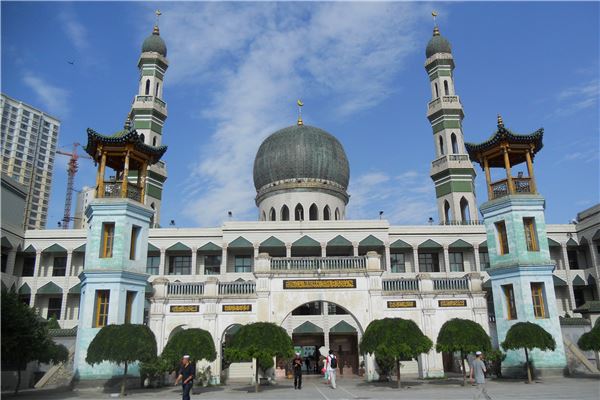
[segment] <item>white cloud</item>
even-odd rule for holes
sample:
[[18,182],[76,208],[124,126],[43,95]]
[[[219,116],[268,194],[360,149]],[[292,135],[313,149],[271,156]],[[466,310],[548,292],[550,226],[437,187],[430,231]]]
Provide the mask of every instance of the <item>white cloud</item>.
[[64,31],[67,36],[71,41],[75,48],[82,51],[88,48],[88,36],[87,31],[85,27],[77,18],[72,12],[68,11],[64,11],[59,14],[59,19],[62,27]]
[[382,3],[272,3],[234,4],[212,3],[179,5],[165,8],[161,20],[161,33],[169,46],[169,83],[191,84],[200,82],[210,87],[210,107],[198,113],[215,121],[216,128],[208,143],[204,143],[190,177],[184,184],[187,215],[198,223],[207,225],[220,223],[229,209],[239,218],[255,218],[254,191],[251,172],[254,155],[262,139],[291,121],[292,103],[298,97],[317,99],[336,99],[331,112],[338,116],[369,108],[383,100],[390,92],[389,83],[402,66],[407,54],[415,49],[414,27],[420,18],[427,19],[428,13],[422,4]]
[[556,95],[558,106],[554,114],[561,116],[566,116],[593,107],[597,107],[598,101],[600,94],[600,84],[598,79],[593,79],[582,84],[573,86],[565,89]]
[[26,73],[23,78],[23,82],[31,89],[34,91],[39,100],[47,111],[54,116],[60,119],[64,119],[69,113],[69,109],[68,102],[69,92],[62,88],[53,85],[45,81],[40,77],[30,73]]

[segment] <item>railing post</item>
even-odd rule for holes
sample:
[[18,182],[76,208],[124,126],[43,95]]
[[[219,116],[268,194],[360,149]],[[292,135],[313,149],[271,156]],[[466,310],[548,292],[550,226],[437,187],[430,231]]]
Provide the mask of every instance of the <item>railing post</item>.
[[256,259],[255,270],[256,273],[268,273],[271,269],[271,258],[268,253],[259,253]]
[[368,253],[367,251],[367,270],[370,271],[381,271],[381,265],[380,256],[377,252],[373,251],[369,251]]
[[417,275],[417,278],[420,282],[420,288],[422,292],[432,292],[434,289],[433,281],[432,280],[430,274],[425,273],[421,273]]
[[465,276],[468,280],[468,289],[472,292],[479,292],[483,291],[482,281],[481,274],[477,273],[470,273]]

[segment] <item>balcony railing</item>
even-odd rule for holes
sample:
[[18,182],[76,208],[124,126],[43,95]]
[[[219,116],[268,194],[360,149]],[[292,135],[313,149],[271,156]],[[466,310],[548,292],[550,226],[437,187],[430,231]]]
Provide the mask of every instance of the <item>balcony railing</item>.
[[200,282],[191,283],[183,282],[169,282],[167,285],[167,294],[171,296],[199,296],[204,294],[204,283]]
[[[504,179],[491,183],[491,189],[492,199],[494,199],[506,196],[510,194],[508,180]],[[530,178],[520,178],[512,178],[514,186],[515,193],[511,194],[527,194],[531,193]]]
[[459,99],[458,96],[442,96],[430,102],[428,106],[430,111],[431,110],[442,103],[450,103],[448,104],[455,103],[459,103]]
[[[122,181],[104,181],[104,193],[103,197],[108,198],[122,198]],[[128,181],[127,188],[126,198],[141,202],[141,188]]]
[[302,270],[308,271],[327,270],[362,270],[366,269],[366,256],[342,256],[340,257],[275,257],[270,259],[270,269],[278,271],[295,270],[293,271]]
[[467,221],[459,220],[452,220],[448,221],[443,221],[438,224],[441,225],[483,225],[483,221],[477,220],[465,220]]
[[256,286],[255,282],[218,282],[218,291],[219,295],[241,295],[252,294],[256,293]]
[[444,155],[437,159],[432,162],[432,167],[437,167],[441,166],[445,164],[449,161],[468,162],[470,161],[468,155],[462,154],[450,154],[448,155]]
[[468,278],[433,278],[433,287],[435,291],[450,291],[465,290],[469,290]]
[[418,279],[392,279],[388,280],[382,280],[383,292],[414,292],[419,291],[419,283]]
[[144,103],[151,102],[157,103],[159,105],[164,108],[166,108],[166,103],[162,100],[154,96],[146,95],[138,95],[135,100],[136,102],[140,102]]

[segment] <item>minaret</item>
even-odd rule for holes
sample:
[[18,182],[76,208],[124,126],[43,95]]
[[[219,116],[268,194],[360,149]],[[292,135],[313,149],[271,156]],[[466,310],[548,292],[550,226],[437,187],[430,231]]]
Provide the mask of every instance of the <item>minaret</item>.
[[[425,68],[429,76],[431,86],[432,100],[429,102],[427,116],[432,126],[435,151],[435,157],[431,167],[430,175],[435,184],[440,224],[468,224],[478,220],[474,185],[475,171],[465,150],[462,123],[464,115],[460,100],[455,91],[453,76],[454,62],[449,41],[442,36],[436,23],[433,32],[433,36],[427,46]],[[438,14],[432,13],[434,17]]]
[[[566,365],[565,354],[555,295],[553,273],[555,266],[550,256],[544,212],[545,200],[537,191],[533,168],[534,157],[542,147],[543,128],[529,135],[518,135],[505,128],[502,118],[498,116],[497,130],[489,140],[479,144],[466,143],[470,157],[480,164],[486,175],[488,201],[481,205],[480,210],[483,216],[486,230],[490,264],[488,271],[491,281],[497,330],[498,342],[503,342],[510,327],[518,322],[531,322],[541,326],[554,337],[556,344],[555,351],[544,352],[537,350],[530,351],[530,358],[538,370],[551,370],[560,375]],[[523,351],[508,351],[506,359],[502,362],[503,374],[510,376],[522,375],[525,358]],[[490,168],[504,169],[505,178],[492,182]],[[513,177],[514,166],[525,163],[528,176],[521,172]]]
[[[165,73],[168,67],[167,52],[166,44],[160,36],[158,24],[158,18],[160,11],[156,10],[157,20],[151,35],[144,40],[142,47],[142,52],[138,62],[138,67],[140,74],[138,93],[135,97],[128,118],[144,143],[153,146],[161,146],[164,122],[167,118],[167,106],[163,98],[163,82]],[[166,164],[162,161],[149,168],[146,186],[144,203],[156,211],[150,226],[157,226],[160,222],[160,214],[163,186],[167,178]],[[130,175],[128,179],[136,181],[136,175]]]

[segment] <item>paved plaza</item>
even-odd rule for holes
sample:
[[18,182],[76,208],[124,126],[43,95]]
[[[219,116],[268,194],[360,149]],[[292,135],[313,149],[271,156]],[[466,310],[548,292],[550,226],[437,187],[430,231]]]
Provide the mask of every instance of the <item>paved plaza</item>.
[[[292,380],[284,380],[275,385],[261,388],[261,392],[255,394],[253,386],[237,384],[200,389],[191,399],[225,399],[229,400],[240,399],[287,399],[333,400],[422,399],[448,400],[457,399],[472,399],[475,391],[473,386],[461,387],[459,380],[443,380],[421,381],[407,379],[400,391],[389,384],[377,383],[367,383],[361,379],[340,379],[336,390],[332,389],[316,377],[305,378],[303,390],[294,390]],[[560,399],[595,400],[600,399],[600,380],[580,378],[560,378],[548,378],[530,385],[520,381],[490,381],[487,385],[489,394],[495,399],[525,400],[530,399],[541,400]],[[28,390],[19,395],[19,399],[51,400],[66,399],[110,399],[112,394],[88,389],[70,392],[58,391],[32,392]],[[131,390],[126,398],[139,400],[150,399],[176,400],[181,399],[181,390],[178,386],[151,390]]]

